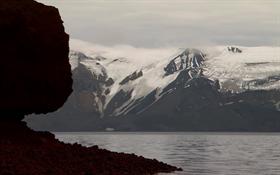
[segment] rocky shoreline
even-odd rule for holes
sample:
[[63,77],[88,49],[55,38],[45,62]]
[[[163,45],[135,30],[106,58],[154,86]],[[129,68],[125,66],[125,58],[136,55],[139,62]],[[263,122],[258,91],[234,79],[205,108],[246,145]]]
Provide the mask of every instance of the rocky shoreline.
[[35,132],[30,129],[22,122],[13,123],[9,122],[0,122],[0,174],[13,175],[64,175],[142,175],[146,175],[160,173],[166,173],[183,170],[182,169],[160,162],[154,159],[147,159],[143,157],[132,154],[118,153],[113,152],[103,149],[98,148],[98,146],[84,147],[79,144],[68,144],[60,142],[56,139],[54,135],[48,132]]

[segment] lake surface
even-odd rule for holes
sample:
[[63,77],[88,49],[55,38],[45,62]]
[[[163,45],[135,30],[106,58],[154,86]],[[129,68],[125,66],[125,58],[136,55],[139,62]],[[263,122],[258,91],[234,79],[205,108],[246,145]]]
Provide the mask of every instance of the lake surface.
[[176,172],[173,174],[200,175],[208,174],[213,175],[280,175],[280,133],[271,133],[273,134],[261,133],[250,134],[244,133],[54,133],[59,140],[66,142],[73,143],[77,142],[85,146],[99,145],[99,147],[118,152],[134,153],[149,158],[155,158],[161,161],[183,168],[184,172]]

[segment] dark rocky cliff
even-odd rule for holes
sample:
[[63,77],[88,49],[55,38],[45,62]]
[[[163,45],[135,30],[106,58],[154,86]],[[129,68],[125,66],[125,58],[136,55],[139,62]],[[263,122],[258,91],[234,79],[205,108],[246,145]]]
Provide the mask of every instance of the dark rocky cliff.
[[137,175],[148,174],[154,174],[160,172],[169,172],[181,169],[157,161],[129,154],[115,153],[101,149],[96,146],[89,148],[85,148],[78,144],[71,145],[62,143],[55,139],[53,134],[46,132],[36,132],[26,127],[25,123],[20,121],[24,115],[35,113],[37,114],[51,112],[56,110],[62,106],[72,91],[72,85],[71,70],[68,58],[69,49],[68,44],[69,37],[64,31],[62,21],[56,8],[43,5],[32,0],[0,0],[0,67],[0,74],[1,78],[0,89],[1,93],[0,104],[0,175],[76,175],[111,174],[118,175],[133,174]]
[[0,54],[1,61],[0,64],[0,77],[1,81],[0,86],[1,97],[0,102],[0,108],[1,118],[7,118],[11,119],[16,118],[22,119],[24,115],[34,113],[38,114],[54,111],[62,106],[72,91],[72,82],[70,65],[68,59],[69,48],[68,43],[69,37],[64,31],[63,22],[60,17],[57,9],[53,7],[49,7],[31,0],[1,0],[0,3]]

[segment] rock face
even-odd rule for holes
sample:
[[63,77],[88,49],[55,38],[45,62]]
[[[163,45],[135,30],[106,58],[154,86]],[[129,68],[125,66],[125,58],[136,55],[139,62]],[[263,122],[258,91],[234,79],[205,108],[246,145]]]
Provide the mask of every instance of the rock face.
[[[80,57],[73,59],[84,65],[77,64],[73,70],[74,92],[79,98],[71,98],[59,112],[52,113],[47,117],[43,115],[30,118],[26,120],[31,127],[38,130],[65,131],[107,131],[108,127],[117,131],[220,131],[227,132],[231,131],[240,132],[280,132],[280,91],[279,60],[272,58],[278,53],[275,49],[259,48],[243,48],[239,54],[237,47],[222,47],[219,53],[200,51],[196,49],[181,49],[174,55],[157,63],[137,67],[120,78],[116,78],[112,72],[122,71],[129,67],[129,59],[122,58],[121,63],[114,59],[112,64],[110,58],[101,58],[86,56],[79,53]],[[104,73],[96,66],[96,62],[102,64],[108,77],[114,77],[108,87],[104,81],[95,81],[96,77],[101,77]],[[92,81],[97,88],[90,88]],[[121,70],[120,64],[126,65]],[[100,104],[101,108],[97,108],[96,104]],[[271,60],[261,59],[272,57]],[[96,69],[100,71],[88,71]],[[97,93],[101,95],[92,96]],[[261,51],[266,53],[261,55]],[[90,60],[98,60],[94,62]],[[114,67],[119,69],[112,69]]]
[[236,47],[230,46],[228,47],[227,48],[229,52],[238,53],[242,53],[242,50]]
[[71,70],[68,58],[69,48],[68,43],[69,37],[64,31],[63,22],[60,17],[58,10],[53,7],[49,7],[31,0],[8,0],[10,1],[0,0],[0,48],[1,52],[0,73],[0,77],[1,81],[0,86],[1,97],[0,102],[0,111],[1,119],[22,119],[24,115],[34,113],[45,113],[54,111],[61,107],[72,91],[72,85]]
[[[0,104],[0,174],[13,175],[48,175],[52,174],[65,175],[76,175],[111,174],[118,175],[133,174],[137,175],[146,174],[154,174],[160,172],[169,172],[181,169],[165,164],[156,160],[147,159],[130,154],[116,153],[101,149],[96,146],[90,148],[86,148],[76,144],[72,145],[62,143],[55,139],[53,134],[46,132],[35,132],[28,128],[25,123],[21,121],[24,115],[32,113],[45,113],[54,111],[61,107],[72,91],[72,86],[71,69],[68,58],[69,49],[68,44],[68,35],[64,32],[64,28],[57,9],[53,7],[49,7],[31,0],[0,0],[0,35],[1,63],[0,74],[1,78],[0,89],[1,93]],[[90,84],[80,79],[85,87],[98,91],[98,86],[91,82]],[[111,79],[107,84],[103,78],[105,77],[96,77],[92,80],[101,81],[108,85],[112,83]],[[88,75],[87,69],[82,66],[79,74]],[[85,102],[84,107],[88,106]]]
[[122,81],[118,84],[123,85],[129,82],[130,81],[136,80],[138,78],[142,76],[143,76],[143,74],[142,70],[138,72],[136,71],[122,80]]
[[200,72],[201,70],[201,66],[205,56],[201,51],[194,49],[186,49],[185,51],[180,54],[170,61],[170,63],[163,69],[166,71],[166,75],[169,75],[180,70],[187,69],[190,75],[194,72]]

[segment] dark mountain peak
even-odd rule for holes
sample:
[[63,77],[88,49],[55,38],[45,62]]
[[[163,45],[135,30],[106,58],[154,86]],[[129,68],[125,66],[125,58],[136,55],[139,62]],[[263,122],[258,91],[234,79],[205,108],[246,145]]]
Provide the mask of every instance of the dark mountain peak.
[[227,48],[229,52],[236,53],[242,53],[242,50],[240,48],[232,46],[228,46]]
[[205,56],[205,54],[200,51],[196,49],[186,49],[174,57],[164,69],[166,72],[166,76],[174,73],[175,72],[186,69],[191,70],[197,69],[198,67],[199,69],[202,64]]

